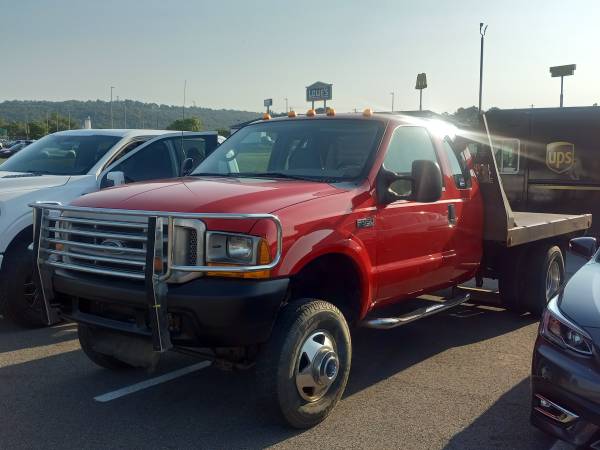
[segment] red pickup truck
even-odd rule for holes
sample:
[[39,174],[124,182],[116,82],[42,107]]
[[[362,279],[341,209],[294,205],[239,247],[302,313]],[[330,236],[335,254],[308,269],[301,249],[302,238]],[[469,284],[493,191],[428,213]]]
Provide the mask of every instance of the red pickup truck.
[[[311,427],[325,418],[339,401],[347,382],[352,354],[350,327],[392,328],[468,301],[468,293],[458,288],[441,301],[414,300],[423,294],[457,286],[474,277],[499,278],[503,302],[513,310],[539,313],[564,277],[563,251],[570,238],[591,226],[591,217],[513,212],[506,200],[492,153],[490,135],[462,132],[443,122],[389,114],[338,114],[332,112],[258,121],[233,134],[187,178],[129,185],[87,195],[66,206],[46,203],[34,205],[36,266],[48,322],[61,315],[78,323],[81,346],[91,360],[107,368],[152,366],[160,353],[172,349],[242,367],[254,367],[266,397],[292,427]],[[405,310],[390,315],[388,305],[405,305]]]

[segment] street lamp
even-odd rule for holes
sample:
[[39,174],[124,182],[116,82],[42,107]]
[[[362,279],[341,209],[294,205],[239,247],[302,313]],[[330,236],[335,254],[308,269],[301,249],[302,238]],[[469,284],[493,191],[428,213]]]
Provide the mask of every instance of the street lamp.
[[486,32],[488,26],[483,23],[480,23],[480,34],[481,38],[480,45],[480,66],[479,89],[479,98],[478,109],[481,114],[482,108],[482,86],[483,68],[484,46],[484,40]]
[[110,117],[111,129],[114,128],[113,115],[113,92],[114,86],[111,86],[110,89]]
[[286,109],[286,113],[290,112],[289,111],[288,106],[288,99],[286,96],[285,101]]
[[395,93],[393,92],[390,93],[391,97],[391,112],[394,112],[394,105]]
[[550,67],[551,77],[560,77],[561,79],[560,105],[561,109],[563,106],[563,80],[565,76],[569,76],[573,75],[576,68],[576,64],[570,64],[572,65],[567,65]]

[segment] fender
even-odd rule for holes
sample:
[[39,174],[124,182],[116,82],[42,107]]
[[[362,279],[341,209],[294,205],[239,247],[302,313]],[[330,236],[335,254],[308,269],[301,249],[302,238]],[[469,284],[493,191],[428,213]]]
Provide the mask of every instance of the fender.
[[330,229],[316,230],[297,239],[292,244],[285,252],[277,274],[294,276],[313,261],[322,256],[330,254],[340,254],[350,258],[359,274],[361,290],[361,305],[360,318],[364,317],[370,308],[371,303],[374,296],[374,288],[372,284],[373,276],[373,267],[367,250],[362,242],[353,236],[345,236],[337,231]]
[[[27,228],[33,224],[33,214],[30,210],[20,216],[10,224],[0,236],[0,254],[4,254],[17,235]],[[33,241],[33,234],[30,239]]]

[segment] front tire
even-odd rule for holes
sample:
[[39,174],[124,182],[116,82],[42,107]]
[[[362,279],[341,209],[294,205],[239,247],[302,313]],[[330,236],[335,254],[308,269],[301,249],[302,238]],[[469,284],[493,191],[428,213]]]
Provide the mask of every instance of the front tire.
[[41,295],[33,279],[33,259],[32,254],[28,247],[30,243],[23,239],[15,243],[6,254],[3,263],[2,275],[0,281],[0,297],[2,304],[1,309],[5,317],[22,326],[32,328],[47,326],[43,312]]
[[285,306],[280,313],[275,325],[271,338],[261,351],[257,361],[256,372],[260,386],[272,409],[278,411],[281,417],[292,427],[301,429],[313,427],[325,419],[334,408],[344,392],[350,371],[352,350],[350,334],[347,322],[338,308],[328,302],[312,299],[303,299]]

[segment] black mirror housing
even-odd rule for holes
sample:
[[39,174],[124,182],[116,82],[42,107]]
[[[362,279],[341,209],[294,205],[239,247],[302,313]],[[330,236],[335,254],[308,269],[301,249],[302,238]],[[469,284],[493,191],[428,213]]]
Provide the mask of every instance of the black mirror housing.
[[570,240],[569,244],[570,250],[575,254],[589,260],[594,256],[598,249],[597,239],[593,237],[579,237]]
[[418,202],[429,203],[438,201],[442,195],[443,185],[442,174],[439,165],[435,162],[428,160],[415,160],[412,166],[412,177],[414,181],[414,187],[411,199]]
[[190,174],[193,171],[194,167],[194,160],[191,158],[186,158],[183,162],[182,164],[181,173],[182,176],[186,176]]

